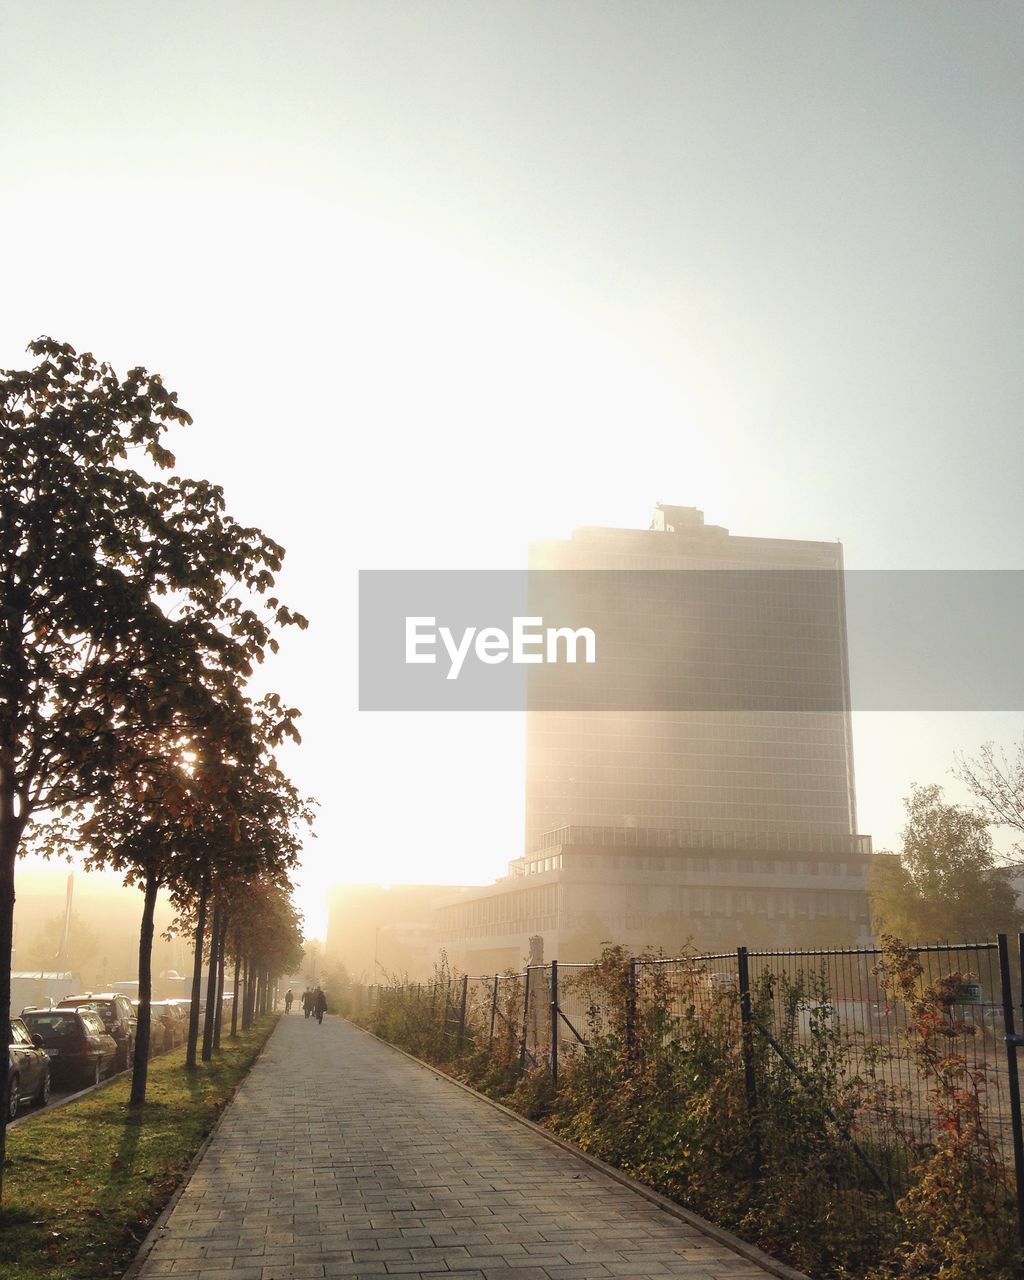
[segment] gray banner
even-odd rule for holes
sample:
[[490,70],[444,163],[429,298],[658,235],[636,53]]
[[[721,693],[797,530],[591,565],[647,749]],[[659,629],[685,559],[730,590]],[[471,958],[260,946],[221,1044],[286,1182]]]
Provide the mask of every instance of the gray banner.
[[1018,651],[1024,631],[1024,571],[862,571],[741,569],[665,571],[367,571],[360,573],[360,707],[364,710],[842,711],[853,710],[1014,711],[1024,709],[1024,673]]

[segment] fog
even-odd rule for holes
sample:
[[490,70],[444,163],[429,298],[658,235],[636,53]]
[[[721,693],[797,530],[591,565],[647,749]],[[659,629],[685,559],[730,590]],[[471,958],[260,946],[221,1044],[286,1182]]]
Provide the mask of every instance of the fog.
[[[224,0],[214,6],[63,3],[7,13],[0,138],[7,248],[0,365],[19,367],[27,340],[46,332],[116,363],[158,368],[197,423],[170,441],[182,470],[222,481],[230,509],[289,548],[280,595],[312,619],[309,634],[288,637],[267,680],[303,709],[304,745],[286,758],[301,788],[321,799],[319,839],[307,848],[298,886],[311,933],[324,933],[326,888],[336,881],[484,883],[522,850],[523,728],[518,715],[358,714],[355,579],[359,568],[521,568],[529,542],[586,525],[645,527],[654,500],[694,504],[739,535],[843,540],[848,568],[1017,568],[1024,543],[1020,255],[1024,13],[1012,3],[643,3],[406,4],[333,0],[294,6]],[[854,719],[860,826],[882,848],[898,838],[901,797],[913,782],[946,781],[955,750],[1020,736],[1021,716],[857,715]],[[89,961],[108,977],[131,971],[128,936],[138,897],[80,876],[75,897],[83,928],[101,936]],[[31,858],[19,873],[18,951],[27,955],[61,905],[62,872],[37,880]]]

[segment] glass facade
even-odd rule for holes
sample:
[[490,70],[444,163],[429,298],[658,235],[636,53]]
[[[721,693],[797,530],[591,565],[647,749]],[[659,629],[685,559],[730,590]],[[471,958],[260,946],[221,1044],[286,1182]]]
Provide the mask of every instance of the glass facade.
[[[679,833],[850,835],[856,831],[841,552],[839,544],[731,537],[724,529],[705,527],[700,512],[660,506],[650,531],[596,529],[579,531],[568,541],[542,543],[531,549],[531,570],[580,571],[591,594],[607,583],[607,610],[621,610],[613,634],[617,650],[603,656],[601,679],[622,683],[622,711],[545,711],[531,701],[527,729],[526,853],[539,849],[547,833],[565,826],[657,829]],[[650,689],[665,690],[671,700],[673,681],[684,686],[687,708],[707,694],[707,709],[655,710]],[[547,668],[543,680],[580,678],[571,668]],[[820,710],[796,710],[809,687]],[[629,645],[630,628],[644,642]]]

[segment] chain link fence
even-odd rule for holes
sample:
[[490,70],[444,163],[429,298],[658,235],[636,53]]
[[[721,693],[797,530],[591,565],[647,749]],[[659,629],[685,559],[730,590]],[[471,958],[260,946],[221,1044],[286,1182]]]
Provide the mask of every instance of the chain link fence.
[[905,948],[897,959],[881,948],[724,952],[669,958],[618,954],[618,962],[534,964],[518,972],[464,976],[441,969],[433,981],[350,988],[349,1005],[356,1019],[373,1021],[387,1037],[438,1063],[473,1055],[509,1075],[548,1072],[553,1083],[599,1047],[615,1044],[628,1060],[705,1044],[740,1068],[756,1163],[777,1151],[781,1135],[770,1132],[772,1115],[799,1115],[829,1143],[820,1187],[813,1189],[823,1216],[847,1214],[846,1231],[868,1230],[895,1240],[900,1225],[896,1206],[908,1191],[913,1163],[939,1146],[958,1089],[976,1099],[973,1123],[991,1133],[1002,1176],[1016,1188],[1020,1234],[1024,1240],[1024,1166],[1013,1010],[1021,1008],[1021,961],[1003,937],[999,941]]

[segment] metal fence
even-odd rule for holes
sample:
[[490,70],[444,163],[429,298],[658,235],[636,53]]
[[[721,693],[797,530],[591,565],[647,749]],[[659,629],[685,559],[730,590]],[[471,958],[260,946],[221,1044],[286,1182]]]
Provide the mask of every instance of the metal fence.
[[[667,1043],[711,1026],[739,1057],[752,1124],[771,1091],[781,1086],[805,1091],[810,1106],[820,1106],[820,1124],[834,1133],[847,1176],[874,1186],[881,1210],[905,1192],[909,1151],[923,1152],[935,1143],[941,1115],[929,1098],[930,1080],[908,1031],[907,998],[896,1000],[884,980],[886,953],[876,948],[762,952],[739,947],[736,951],[668,959],[646,956],[632,959],[613,992],[598,965],[551,962],[512,973],[478,976],[443,973],[436,981],[354,989],[355,1012],[376,1015],[412,1006],[433,1042],[425,1048],[443,1058],[471,1051],[499,1057],[519,1073],[543,1067],[556,1083],[569,1062],[612,1034],[636,1041],[637,1052],[652,1052],[652,1034]],[[907,949],[919,970],[917,988],[942,989],[948,1013],[947,1036],[979,1092],[987,1128],[996,1135],[1004,1165],[1015,1177],[1020,1235],[1024,1244],[1024,1146],[1016,1053],[1024,1038],[1015,1033],[1015,1013],[1023,1008],[1024,934],[1012,941],[936,945]],[[857,1098],[855,1117],[835,1100]],[[827,1093],[819,1088],[823,1068],[830,1081]]]

